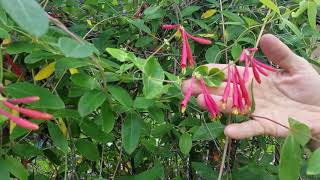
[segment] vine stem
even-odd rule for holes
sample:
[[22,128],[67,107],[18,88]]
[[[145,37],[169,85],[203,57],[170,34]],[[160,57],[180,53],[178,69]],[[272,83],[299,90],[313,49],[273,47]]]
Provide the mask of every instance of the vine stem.
[[229,142],[230,138],[228,137],[226,137],[224,148],[222,160],[219,172],[218,180],[221,180],[224,168],[224,166],[227,154],[227,150],[229,145]]

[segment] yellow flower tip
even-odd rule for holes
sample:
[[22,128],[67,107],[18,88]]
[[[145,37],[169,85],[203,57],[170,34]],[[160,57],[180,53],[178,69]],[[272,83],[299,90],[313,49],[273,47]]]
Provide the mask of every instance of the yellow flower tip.
[[185,113],[186,109],[186,107],[182,106],[181,109],[181,113]]
[[186,73],[186,68],[184,68],[186,67],[182,68],[182,74],[185,75]]
[[232,110],[232,114],[237,115],[239,114],[239,109],[237,107],[233,107]]

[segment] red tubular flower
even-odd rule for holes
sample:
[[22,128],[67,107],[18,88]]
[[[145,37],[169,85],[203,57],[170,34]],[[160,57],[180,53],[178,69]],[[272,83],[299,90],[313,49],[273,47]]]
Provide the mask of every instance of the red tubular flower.
[[184,38],[186,38],[184,40],[186,44],[187,50],[187,56],[188,62],[191,68],[193,68],[195,63],[194,62],[191,47],[190,49],[190,45],[187,37],[185,34]]
[[167,24],[160,26],[164,29],[165,29],[169,30],[178,28],[180,25],[176,24],[173,25]]
[[243,76],[244,76],[244,80],[246,83],[249,79],[249,64],[251,64],[253,73],[255,79],[259,84],[261,83],[261,79],[259,73],[265,76],[268,76],[268,74],[265,70],[271,71],[272,72],[276,72],[276,69],[271,66],[262,63],[257,60],[253,57],[253,54],[259,49],[257,48],[249,48],[247,49],[243,49],[243,50],[240,56],[239,60],[245,62],[245,68]]
[[17,125],[27,129],[33,130],[37,130],[39,127],[38,125],[30,122],[25,119],[15,116],[14,116],[11,114],[0,108],[0,114],[4,115],[5,116],[10,119],[17,124]]
[[[50,114],[38,111],[32,109],[24,108],[17,106],[13,105],[15,104],[22,103],[30,103],[36,101],[38,101],[40,98],[37,96],[29,96],[31,97],[27,97],[15,99],[10,99],[2,101],[2,104],[9,108],[10,109],[17,111],[27,116],[35,119],[48,120],[52,119],[54,117]],[[0,114],[1,114],[7,117],[17,124],[17,125],[31,130],[35,130],[39,128],[37,124],[32,123],[23,118],[16,116],[15,116],[0,108]]]
[[232,71],[230,65],[228,65],[228,76],[226,88],[224,89],[224,93],[221,101],[222,103],[222,108],[225,109],[226,107],[227,102],[230,92],[230,86],[232,79]]
[[236,68],[235,69],[233,72],[233,100],[232,113],[236,115],[239,114],[239,113],[241,109],[240,110],[239,98],[241,98],[241,94],[239,94],[240,92],[239,93],[238,83],[237,79]]
[[258,71],[257,70],[256,63],[253,61],[251,61],[252,68],[254,77],[256,81],[260,84],[261,82],[260,76]]
[[36,119],[49,120],[53,118],[54,117],[50,114],[34,110],[26,108],[19,107],[14,105],[9,102],[5,101],[2,102],[2,103],[9,108],[17,111],[29,117]]
[[188,103],[192,94],[193,86],[195,79],[196,79],[194,75],[191,80],[190,86],[189,86],[182,102],[181,103],[181,112],[184,113],[186,109]]
[[40,100],[40,97],[36,96],[31,96],[29,97],[20,98],[14,99],[8,99],[7,101],[14,104],[23,103],[30,103]]
[[177,29],[180,31],[182,39],[182,50],[181,54],[182,58],[181,59],[181,63],[182,73],[186,73],[187,61],[188,59],[188,64],[192,67],[193,67],[195,63],[193,57],[189,42],[188,43],[188,38],[190,38],[195,41],[201,44],[209,44],[213,43],[209,40],[203,38],[195,37],[186,32],[182,25],[176,24],[165,24],[160,26],[164,29],[170,30],[173,29]]
[[198,37],[195,37],[187,33],[187,36],[193,40],[201,44],[203,44],[207,45],[212,44],[212,41],[210,40]]
[[185,40],[186,40],[185,36],[186,36],[184,31],[181,30],[182,38],[182,50],[181,65],[182,73],[185,74],[187,65],[187,45]]
[[220,115],[220,112],[217,105],[212,97],[209,93],[206,86],[204,81],[203,78],[200,80],[202,92],[204,94],[204,98],[206,106],[207,107],[209,112],[211,116],[211,119],[214,119],[215,117]]
[[237,77],[238,83],[239,83],[242,96],[245,102],[244,112],[248,112],[246,111],[249,110],[251,106],[251,101],[249,95],[249,94],[245,85],[245,83],[244,79],[242,79],[238,70],[236,66],[235,65],[235,69]]

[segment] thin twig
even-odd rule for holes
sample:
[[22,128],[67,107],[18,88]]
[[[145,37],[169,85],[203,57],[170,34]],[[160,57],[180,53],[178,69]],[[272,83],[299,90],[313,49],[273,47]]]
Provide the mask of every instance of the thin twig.
[[229,146],[229,142],[230,138],[228,137],[226,137],[224,149],[223,154],[222,160],[219,172],[218,180],[221,180],[223,174],[224,166],[227,154],[228,146]]

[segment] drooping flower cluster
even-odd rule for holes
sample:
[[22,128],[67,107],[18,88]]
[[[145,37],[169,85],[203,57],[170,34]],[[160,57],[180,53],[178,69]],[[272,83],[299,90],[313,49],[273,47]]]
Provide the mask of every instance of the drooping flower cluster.
[[260,74],[265,75],[263,76],[268,76],[267,71],[276,72],[276,69],[271,66],[262,63],[255,58],[254,57],[254,53],[259,49],[255,48],[249,48],[247,49],[243,49],[239,59],[240,61],[244,61],[245,64],[243,76],[242,78],[240,74],[236,65],[233,65],[233,70],[230,64],[228,66],[228,76],[226,88],[225,88],[222,100],[222,107],[225,108],[230,92],[231,81],[233,83],[232,106],[232,113],[236,115],[240,113],[245,114],[249,112],[252,104],[250,98],[246,83],[249,79],[249,66],[251,65],[253,75],[256,81],[260,84],[261,82]]
[[256,48],[250,48],[246,49],[243,49],[243,50],[240,56],[239,60],[245,62],[245,66],[244,77],[245,82],[247,82],[249,78],[249,65],[251,64],[253,74],[255,79],[259,84],[261,83],[261,79],[259,74],[261,74],[265,76],[268,76],[268,72],[267,74],[266,70],[273,72],[276,72],[276,69],[271,66],[265,64],[257,60],[253,55],[258,49]]
[[[214,119],[215,117],[220,115],[220,112],[218,106],[210,94],[205,84],[205,82],[203,78],[201,76],[200,81],[200,82],[202,93],[204,96],[204,98],[205,104],[211,116],[211,119]],[[189,86],[182,102],[181,103],[181,110],[183,114],[185,110],[186,110],[186,108],[191,96],[192,96],[193,87],[196,79],[197,79],[194,75],[192,78]]]
[[198,37],[193,36],[186,31],[183,26],[182,26],[178,24],[172,24],[174,25],[165,24],[167,25],[162,25],[162,28],[168,30],[175,29],[179,30],[180,33],[182,38],[182,48],[181,61],[181,65],[182,73],[185,73],[187,65],[188,65],[191,67],[193,67],[195,63],[193,57],[191,48],[188,40],[189,38],[201,44],[205,44],[207,45],[212,43],[210,40]]
[[[227,67],[227,81],[221,101],[222,109],[226,108],[228,102],[229,96],[232,101],[232,113],[236,115],[240,114],[246,114],[250,111],[252,104],[250,97],[248,88],[246,84],[249,79],[249,70],[251,64],[252,73],[256,81],[260,84],[261,82],[260,74],[268,77],[268,72],[266,71],[276,72],[277,70],[271,66],[270,66],[259,61],[253,57],[255,52],[259,49],[255,48],[250,48],[248,49],[243,49],[243,50],[239,59],[240,61],[244,61],[245,65],[244,69],[243,74],[240,73],[236,64],[230,63]],[[183,113],[186,108],[192,94],[193,87],[196,79],[200,80],[201,89],[204,96],[205,104],[207,108],[210,113],[212,119],[220,115],[220,111],[216,103],[208,91],[203,77],[197,77],[193,76],[190,84],[184,97],[184,99],[181,104],[181,109]],[[232,98],[229,93],[232,92]]]
[[[41,99],[37,96],[32,96],[28,97],[13,99],[8,99],[1,101],[2,104],[12,110],[14,110],[26,116],[34,119],[45,120],[50,120],[54,117],[52,115],[47,113],[27,108],[20,107],[16,104],[25,103],[31,103],[39,100]],[[11,120],[17,125],[27,129],[33,130],[37,130],[39,127],[38,125],[18,116],[16,116],[8,112],[1,108],[0,109],[0,114],[5,116]]]

